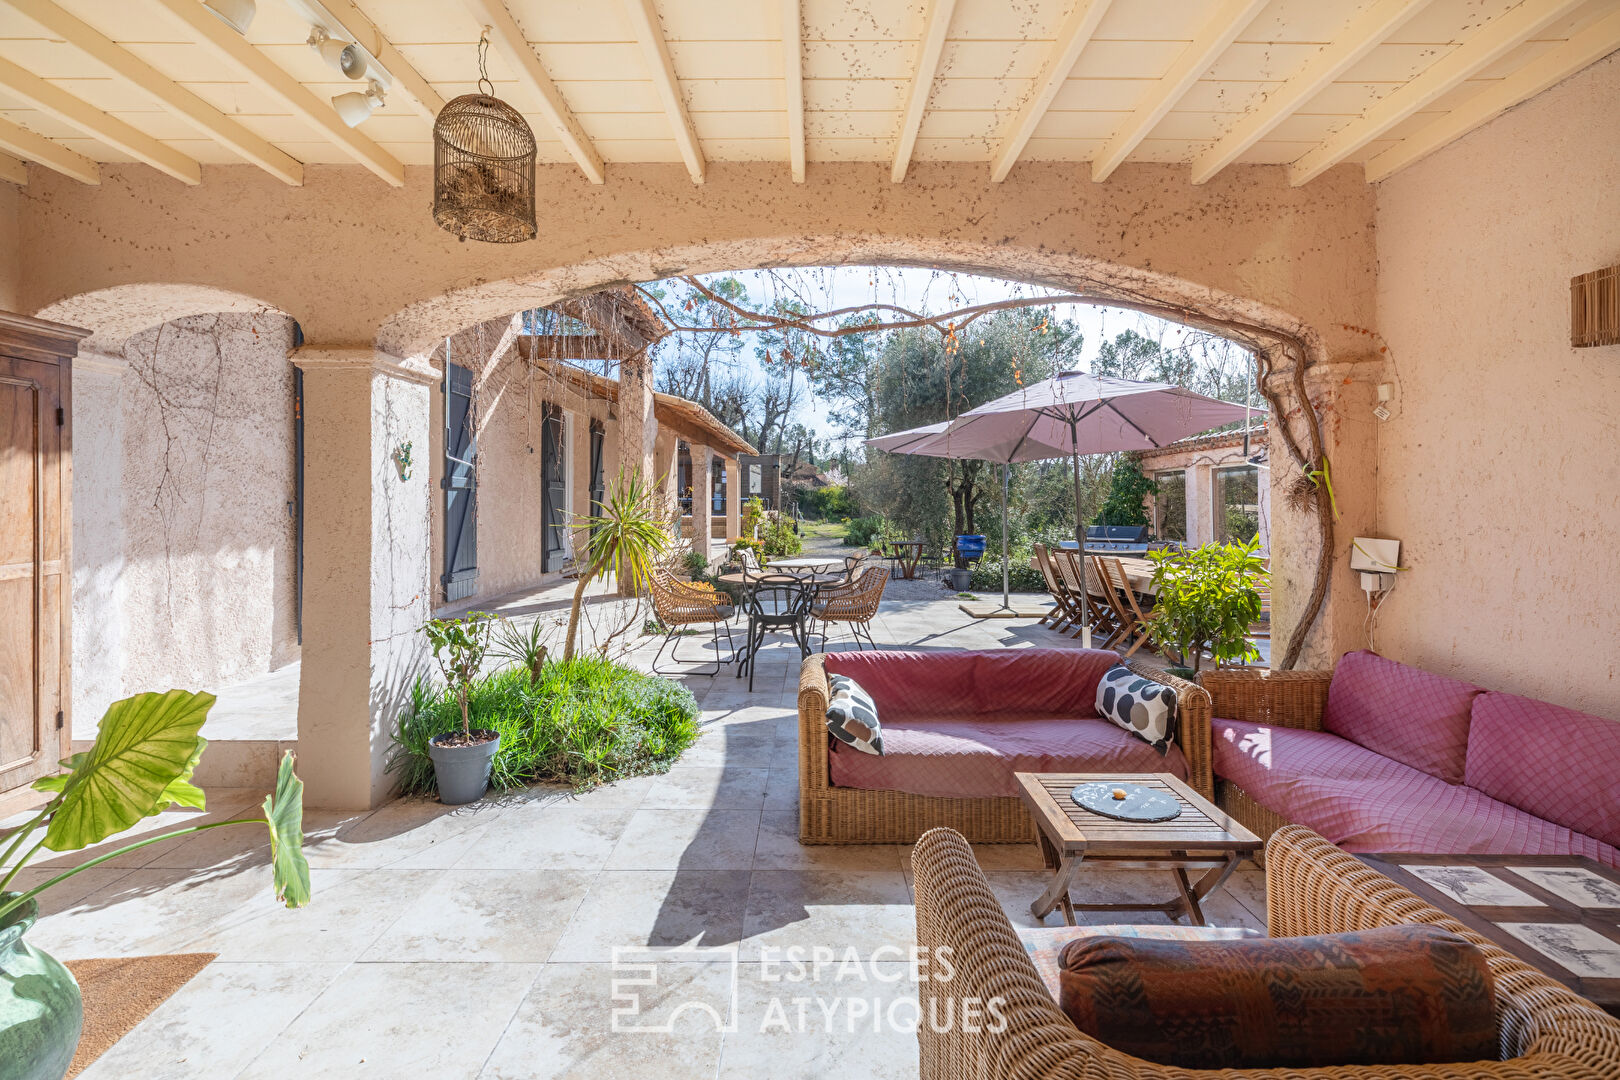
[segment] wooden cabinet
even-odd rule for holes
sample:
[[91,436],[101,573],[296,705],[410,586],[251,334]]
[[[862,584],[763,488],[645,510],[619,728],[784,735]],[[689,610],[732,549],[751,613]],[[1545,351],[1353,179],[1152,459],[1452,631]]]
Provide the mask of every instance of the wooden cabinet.
[[70,752],[71,544],[71,364],[80,340],[89,332],[0,311],[0,793],[19,788],[52,771]]

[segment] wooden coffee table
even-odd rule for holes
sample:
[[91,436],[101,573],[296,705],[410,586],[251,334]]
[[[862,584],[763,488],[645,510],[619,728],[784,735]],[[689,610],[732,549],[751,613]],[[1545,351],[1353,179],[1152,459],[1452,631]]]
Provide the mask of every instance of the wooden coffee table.
[[1383,853],[1356,855],[1360,860],[1492,942],[1616,1015],[1620,1015],[1620,872],[1586,857],[1555,855],[1528,856]]
[[[1223,884],[1241,862],[1262,848],[1263,842],[1171,774],[1064,773],[1018,773],[1014,774],[1021,796],[1038,826],[1038,843],[1053,878],[1043,894],[1031,904],[1031,914],[1041,920],[1056,907],[1061,907],[1067,924],[1075,925],[1074,910],[1113,912],[1160,911],[1175,919],[1185,913],[1194,925],[1206,925],[1200,903]],[[1162,904],[1073,904],[1068,893],[1082,860],[1118,868],[1171,870],[1179,894]],[[1089,811],[1074,803],[1069,794],[1076,785],[1094,782],[1109,784],[1134,783],[1162,789],[1183,804],[1180,816],[1157,823],[1118,821]],[[1195,883],[1189,877],[1188,870],[1205,870]]]

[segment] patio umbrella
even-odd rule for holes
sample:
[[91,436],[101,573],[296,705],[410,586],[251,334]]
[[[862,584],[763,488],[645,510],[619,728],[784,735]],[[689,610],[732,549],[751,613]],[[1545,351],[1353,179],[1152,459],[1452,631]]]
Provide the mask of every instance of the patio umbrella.
[[1225,424],[1248,418],[1250,406],[1215,399],[1170,383],[1131,380],[1071,371],[1046,379],[965,412],[942,428],[938,424],[868,440],[870,444],[895,452],[1003,463],[1003,546],[1004,610],[1011,610],[1008,594],[1006,501],[1009,463],[1067,457],[1072,459],[1076,514],[1076,541],[1083,552],[1086,529],[1079,515],[1081,501],[1079,459],[1081,455],[1152,449]]

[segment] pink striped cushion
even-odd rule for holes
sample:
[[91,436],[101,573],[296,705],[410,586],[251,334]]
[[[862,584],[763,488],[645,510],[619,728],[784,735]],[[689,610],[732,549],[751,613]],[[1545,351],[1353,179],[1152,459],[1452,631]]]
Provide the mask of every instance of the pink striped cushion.
[[1104,672],[1119,660],[1111,651],[1074,649],[1002,649],[984,651],[946,650],[931,652],[876,651],[837,652],[826,655],[826,672],[851,676],[872,696],[886,733],[891,721],[1003,713],[1055,716],[1094,715],[1096,688]]
[[1512,694],[1489,692],[1475,699],[1467,755],[1466,784],[1502,802],[1613,845],[1620,845],[1620,722]]
[[880,757],[863,753],[833,741],[828,772],[835,786],[899,791],[939,797],[1017,796],[1013,772],[1169,772],[1185,780],[1187,764],[1179,746],[1172,744],[1165,756],[1128,732],[1096,717],[1061,718],[996,715],[891,722],[880,703],[885,753]]
[[1283,814],[1296,784],[1310,777],[1328,777],[1349,780],[1383,779],[1423,774],[1339,736],[1325,732],[1310,731],[1216,718],[1212,721],[1213,769],[1215,776],[1236,784],[1253,798]]
[[1305,777],[1292,786],[1287,807],[1272,807],[1291,821],[1308,826],[1339,846],[1354,852],[1409,852],[1458,854],[1583,855],[1612,866],[1620,866],[1620,849],[1508,805],[1468,787],[1452,785],[1412,770],[1407,777],[1367,780]]
[[1346,653],[1335,668],[1323,717],[1323,729],[1452,784],[1463,783],[1471,703],[1481,690],[1475,686],[1392,661],[1368,650]]

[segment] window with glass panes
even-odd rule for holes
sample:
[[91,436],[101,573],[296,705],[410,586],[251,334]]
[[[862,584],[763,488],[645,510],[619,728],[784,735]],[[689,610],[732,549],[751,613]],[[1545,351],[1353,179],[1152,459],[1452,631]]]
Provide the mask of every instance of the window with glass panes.
[[1259,530],[1259,470],[1252,466],[1215,469],[1213,480],[1214,539],[1220,543],[1246,543],[1254,538]]
[[1183,470],[1156,472],[1153,477],[1157,487],[1154,522],[1157,538],[1161,540],[1186,541],[1187,533],[1186,477]]

